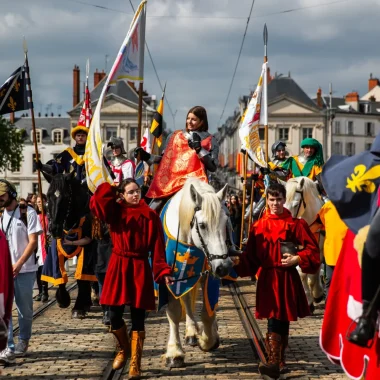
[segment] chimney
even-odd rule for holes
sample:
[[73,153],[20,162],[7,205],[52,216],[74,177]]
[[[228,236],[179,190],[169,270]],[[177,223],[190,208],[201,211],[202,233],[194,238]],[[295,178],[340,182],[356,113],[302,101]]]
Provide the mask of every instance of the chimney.
[[322,93],[322,91],[320,87],[319,87],[317,91],[317,96],[316,101],[317,105],[319,108],[323,108]]
[[137,88],[136,90],[135,83],[132,81],[127,81],[128,85],[137,93]]
[[11,124],[14,124],[15,120],[15,117],[14,112],[11,112],[10,115],[10,119],[9,119]]
[[99,73],[99,82],[103,80],[103,79],[106,75],[106,73],[104,71],[103,69],[101,73]]
[[345,97],[345,103],[349,105],[354,109],[357,111],[359,110],[359,96],[358,92],[350,92],[352,93],[348,93]]
[[73,71],[73,107],[74,107],[79,103],[80,99],[80,71],[79,66],[75,65]]
[[377,78],[373,78],[372,74],[371,72],[370,77],[368,81],[368,91],[370,91],[374,88],[380,84],[378,79]]
[[272,78],[270,74],[270,68],[268,65],[267,72],[267,84],[269,84],[271,82]]
[[98,69],[96,69],[96,71],[94,73],[94,87],[96,87],[100,81],[100,77],[101,73],[98,72]]

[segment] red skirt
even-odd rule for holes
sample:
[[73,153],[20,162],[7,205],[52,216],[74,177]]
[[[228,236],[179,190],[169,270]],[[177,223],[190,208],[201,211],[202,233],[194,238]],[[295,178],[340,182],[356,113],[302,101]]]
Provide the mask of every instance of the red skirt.
[[260,319],[273,318],[284,321],[295,321],[300,318],[310,315],[309,307],[299,274],[296,268],[287,269],[281,268],[262,268],[257,283],[256,306],[256,317]]
[[147,257],[130,257],[120,256],[113,253],[110,258],[109,264],[107,270],[101,296],[100,303],[104,305],[116,306],[127,305],[147,310],[155,310],[155,302],[152,270]]

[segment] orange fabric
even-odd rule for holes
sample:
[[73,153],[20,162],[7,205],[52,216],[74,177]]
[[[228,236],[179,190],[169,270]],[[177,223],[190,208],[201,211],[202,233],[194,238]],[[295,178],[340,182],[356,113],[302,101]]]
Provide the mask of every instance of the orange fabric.
[[[188,146],[188,141],[180,130],[172,134],[172,136],[166,147],[165,152],[158,169],[150,186],[146,197],[154,199],[167,197],[175,193],[181,189],[188,178],[195,177],[208,183],[206,171],[203,164],[197,155],[195,151]],[[205,150],[210,151],[211,147],[211,143],[212,135],[201,141],[201,145]]]

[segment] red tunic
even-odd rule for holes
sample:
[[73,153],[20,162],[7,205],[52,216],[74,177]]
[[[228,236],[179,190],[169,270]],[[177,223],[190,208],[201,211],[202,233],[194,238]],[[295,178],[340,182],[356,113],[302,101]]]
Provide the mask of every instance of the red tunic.
[[310,314],[308,302],[296,267],[284,268],[281,263],[280,241],[290,241],[304,248],[297,252],[301,259],[299,265],[304,273],[316,273],[320,266],[320,257],[318,244],[304,219],[294,219],[288,210],[284,209],[283,214],[277,215],[271,214],[267,211],[260,220],[255,223],[251,229],[246,249],[242,256],[239,264],[235,268],[240,277],[255,275],[259,268],[262,268],[257,282],[256,303],[256,317],[260,319],[267,318],[273,318],[285,321],[294,321]]
[[[113,245],[112,253],[106,274],[100,302],[106,305],[128,305],[147,310],[155,310],[155,304],[153,280],[159,283],[164,281],[164,276],[171,274],[171,269],[165,260],[165,249],[162,225],[158,215],[141,200],[139,205],[135,207],[127,206],[125,202],[116,203],[116,190],[107,183],[103,183],[97,189],[90,202],[90,208],[93,214],[110,225],[110,233]],[[152,268],[148,260],[149,253],[151,257]]]

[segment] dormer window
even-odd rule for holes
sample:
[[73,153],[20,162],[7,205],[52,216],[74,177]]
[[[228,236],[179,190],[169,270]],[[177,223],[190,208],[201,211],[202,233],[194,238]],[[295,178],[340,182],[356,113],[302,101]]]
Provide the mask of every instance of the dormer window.
[[54,131],[53,136],[53,140],[55,144],[61,144],[62,142],[62,132],[60,131]]

